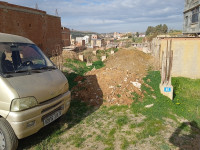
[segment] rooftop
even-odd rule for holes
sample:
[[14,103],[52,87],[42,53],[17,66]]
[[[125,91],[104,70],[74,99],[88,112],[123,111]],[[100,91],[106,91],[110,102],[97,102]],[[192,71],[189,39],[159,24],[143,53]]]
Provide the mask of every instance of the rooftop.
[[16,35],[8,34],[4,33],[0,33],[0,42],[6,43],[4,42],[17,43],[28,43],[32,44],[34,43],[30,40],[24,37]]

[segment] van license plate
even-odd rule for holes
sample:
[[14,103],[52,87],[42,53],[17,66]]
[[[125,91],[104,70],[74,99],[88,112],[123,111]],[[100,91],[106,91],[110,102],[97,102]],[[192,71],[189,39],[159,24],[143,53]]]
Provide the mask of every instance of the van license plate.
[[55,112],[54,113],[49,116],[48,115],[45,119],[44,117],[44,121],[42,122],[44,122],[44,126],[48,125],[49,124],[58,118],[62,115],[61,110]]

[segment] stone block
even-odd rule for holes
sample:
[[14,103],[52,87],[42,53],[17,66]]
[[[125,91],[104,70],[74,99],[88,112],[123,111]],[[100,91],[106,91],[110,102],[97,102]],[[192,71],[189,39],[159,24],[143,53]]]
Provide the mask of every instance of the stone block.
[[84,61],[84,56],[83,55],[79,55],[79,59],[80,61]]
[[111,54],[114,54],[114,52],[115,51],[111,50]]
[[105,61],[106,60],[106,56],[102,56],[102,61]]
[[96,57],[97,52],[98,51],[94,51],[92,52]]

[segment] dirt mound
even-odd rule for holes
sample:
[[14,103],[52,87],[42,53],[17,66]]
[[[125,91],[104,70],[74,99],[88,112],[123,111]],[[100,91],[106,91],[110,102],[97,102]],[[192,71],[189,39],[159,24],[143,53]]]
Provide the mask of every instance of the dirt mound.
[[80,99],[92,105],[101,105],[102,103],[106,105],[111,105],[115,104],[119,105],[126,104],[132,104],[133,100],[137,100],[141,97],[143,97],[143,93],[142,93],[140,88],[142,83],[143,83],[142,79],[145,75],[148,69],[152,62],[153,58],[149,55],[137,50],[129,49],[122,49],[112,56],[106,61],[106,67],[97,70],[93,70],[87,73],[84,81],[79,81],[79,84],[73,89],[75,92],[74,98]]
[[68,59],[66,58],[73,59],[78,59],[78,54],[77,53],[73,51],[63,50],[62,55],[63,59]]
[[123,70],[140,75],[141,76],[145,75],[147,70],[150,65],[151,67],[152,61],[153,63],[153,58],[151,55],[143,53],[142,51],[139,51],[133,48],[129,48],[131,49],[123,49],[118,52],[110,57],[109,58],[106,63],[106,67],[109,68],[115,68],[121,70]]

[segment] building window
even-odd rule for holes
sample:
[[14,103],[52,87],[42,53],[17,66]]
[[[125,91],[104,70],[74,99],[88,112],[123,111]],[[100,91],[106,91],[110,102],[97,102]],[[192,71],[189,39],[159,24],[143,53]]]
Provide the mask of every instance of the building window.
[[195,23],[199,21],[199,7],[198,7],[192,10],[192,23]]
[[186,16],[185,19],[185,26],[188,26],[188,16]]

